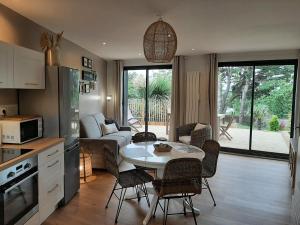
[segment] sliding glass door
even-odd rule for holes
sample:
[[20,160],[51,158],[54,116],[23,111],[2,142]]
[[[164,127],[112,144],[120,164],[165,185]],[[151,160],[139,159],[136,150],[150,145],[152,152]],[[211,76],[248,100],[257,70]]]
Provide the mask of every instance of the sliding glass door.
[[165,66],[157,66],[135,67],[128,67],[124,68],[124,97],[123,106],[124,118],[128,125],[131,126],[133,133],[147,131],[155,133],[157,137],[168,139],[169,131],[169,122],[171,111],[170,112],[171,104],[171,91],[172,71],[171,66],[167,65]]
[[289,152],[289,139],[292,134],[292,125],[295,82],[297,67],[297,60],[283,60],[281,61],[237,62],[223,63],[219,63],[219,81],[218,104],[219,141],[224,150],[252,154],[286,158]]

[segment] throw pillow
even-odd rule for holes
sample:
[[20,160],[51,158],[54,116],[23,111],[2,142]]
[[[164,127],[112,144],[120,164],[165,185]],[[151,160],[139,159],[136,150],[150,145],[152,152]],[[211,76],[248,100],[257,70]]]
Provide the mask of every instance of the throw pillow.
[[197,123],[194,129],[194,131],[206,128],[208,126],[200,123]]
[[101,124],[101,126],[103,134],[104,135],[110,134],[118,132],[118,130],[115,124],[113,123],[111,124]]

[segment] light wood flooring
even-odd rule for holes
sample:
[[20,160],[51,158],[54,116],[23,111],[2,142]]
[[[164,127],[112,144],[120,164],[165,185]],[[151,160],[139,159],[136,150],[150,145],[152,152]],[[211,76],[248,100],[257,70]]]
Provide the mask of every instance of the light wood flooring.
[[[225,154],[221,154],[219,160],[217,173],[214,178],[209,180],[217,202],[217,207],[213,206],[209,193],[205,189],[200,196],[194,197],[194,205],[200,209],[201,213],[197,218],[198,225],[289,225],[290,197],[289,170],[287,162],[238,156]],[[115,179],[108,173],[101,171],[97,171],[97,181],[82,185],[80,191],[68,205],[59,209],[47,219],[44,225],[114,225],[114,217],[116,212],[117,202],[116,198],[113,198],[108,209],[105,209],[105,205]],[[145,199],[142,199],[139,205],[136,200],[129,200],[124,202],[119,218],[118,225],[132,225],[141,224],[148,208]],[[175,215],[168,217],[168,225],[190,225],[194,224],[192,216]],[[162,224],[162,212],[158,209],[157,216],[150,221],[149,225]],[[169,212],[182,210],[181,206],[177,208],[173,204]]]

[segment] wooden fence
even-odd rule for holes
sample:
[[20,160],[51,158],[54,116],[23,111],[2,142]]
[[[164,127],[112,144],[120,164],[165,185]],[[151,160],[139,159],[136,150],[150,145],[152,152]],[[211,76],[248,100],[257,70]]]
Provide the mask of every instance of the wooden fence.
[[[149,123],[155,124],[156,123],[165,123],[169,120],[168,115],[170,112],[171,105],[169,100],[161,101],[156,100],[152,99],[149,99]],[[128,99],[128,106],[133,116],[138,118],[142,118],[141,121],[142,122],[145,115],[145,100],[143,99]]]

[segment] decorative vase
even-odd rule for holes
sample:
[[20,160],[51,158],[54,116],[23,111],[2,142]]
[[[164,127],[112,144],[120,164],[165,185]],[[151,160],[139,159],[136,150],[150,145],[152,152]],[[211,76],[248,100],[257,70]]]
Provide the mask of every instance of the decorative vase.
[[46,65],[51,66],[60,66],[60,49],[57,47],[51,47],[53,48],[48,48],[46,51]]

